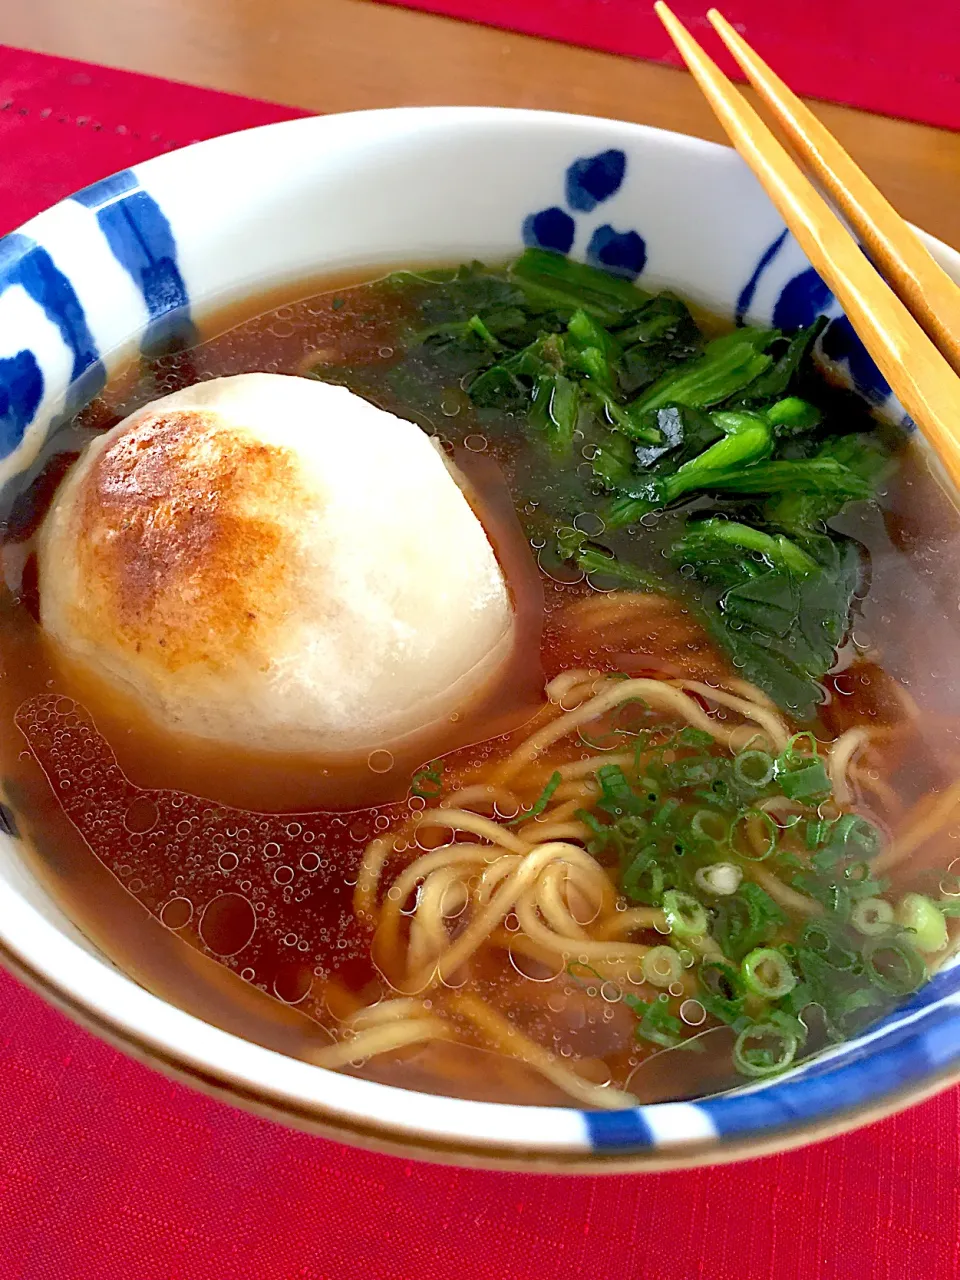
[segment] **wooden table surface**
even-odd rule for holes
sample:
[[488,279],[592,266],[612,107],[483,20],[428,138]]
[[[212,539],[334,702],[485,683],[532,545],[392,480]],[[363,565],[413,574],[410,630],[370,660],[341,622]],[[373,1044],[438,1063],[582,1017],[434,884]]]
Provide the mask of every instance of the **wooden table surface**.
[[[0,0],[0,42],[159,75],[324,112],[412,104],[488,104],[543,108],[626,119],[720,140],[723,135],[686,72],[358,0]],[[905,216],[950,243],[960,246],[960,134],[820,103],[818,113]]]

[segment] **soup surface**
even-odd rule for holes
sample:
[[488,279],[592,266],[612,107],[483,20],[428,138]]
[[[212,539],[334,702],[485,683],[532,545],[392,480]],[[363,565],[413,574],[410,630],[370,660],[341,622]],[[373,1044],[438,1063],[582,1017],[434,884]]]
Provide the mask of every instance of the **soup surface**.
[[[960,883],[953,866],[960,827],[960,691],[955,508],[905,437],[873,420],[858,400],[824,382],[809,358],[820,327],[793,336],[724,326],[592,269],[531,251],[509,268],[397,273],[373,282],[322,281],[306,299],[265,297],[207,321],[198,347],[130,367],[48,445],[34,468],[3,495],[0,716],[4,795],[38,873],[76,925],[143,986],[205,1019],[281,1052],[392,1084],[486,1100],[606,1107],[699,1095],[768,1075],[870,1024],[952,956]],[[212,745],[153,723],[124,692],[68,661],[40,628],[36,536],[61,479],[89,441],[146,402],[204,379],[258,370],[337,382],[433,435],[463,477],[509,586],[518,625],[514,655],[491,697],[453,716],[425,760],[422,739],[355,758]]]

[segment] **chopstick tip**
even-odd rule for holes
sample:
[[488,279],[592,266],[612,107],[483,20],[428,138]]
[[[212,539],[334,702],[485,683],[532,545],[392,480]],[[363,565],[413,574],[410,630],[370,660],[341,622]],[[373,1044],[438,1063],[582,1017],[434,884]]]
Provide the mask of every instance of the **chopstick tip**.
[[715,30],[722,36],[726,33],[735,33],[730,23],[720,11],[716,7],[712,7],[707,10],[706,17]]
[[673,34],[678,30],[683,31],[682,25],[679,20],[664,0],[655,0],[653,7],[654,11],[668,31]]

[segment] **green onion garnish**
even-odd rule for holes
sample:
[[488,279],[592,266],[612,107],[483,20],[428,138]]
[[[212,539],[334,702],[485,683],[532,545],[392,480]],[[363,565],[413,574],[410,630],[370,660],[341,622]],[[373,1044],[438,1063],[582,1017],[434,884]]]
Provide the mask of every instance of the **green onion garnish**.
[[806,846],[812,852],[827,843],[833,826],[833,820],[817,818],[808,820],[806,824],[805,832]]
[[868,859],[876,855],[882,843],[881,834],[876,827],[858,815],[852,814],[845,814],[837,820],[833,827],[830,837],[831,844],[842,844],[846,853]]
[[713,739],[709,733],[691,726],[685,726],[676,736],[676,740],[679,745],[702,749],[712,747]]
[[797,979],[785,957],[779,950],[772,948],[756,948],[743,959],[741,970],[744,983],[748,990],[755,994],[771,1000],[776,1000],[788,994],[797,985]]
[[655,905],[659,902],[664,889],[664,873],[655,856],[656,846],[651,844],[635,857],[622,877],[622,888],[625,895],[633,901],[649,905]]
[[890,932],[895,920],[894,907],[884,899],[877,897],[869,897],[856,902],[851,911],[850,921],[853,927],[864,936],[876,936]]
[[717,906],[717,919],[713,932],[725,955],[738,962],[755,947],[768,943],[776,932],[788,923],[786,915],[772,898],[758,885],[746,880],[735,895],[719,899]]
[[803,767],[809,764],[813,760],[819,759],[819,743],[813,734],[808,731],[793,735],[787,743],[778,759],[778,770],[783,772]]
[[662,904],[666,919],[672,933],[680,937],[704,936],[707,930],[707,919],[705,910],[698,900],[691,895],[675,890],[669,890],[663,894]]
[[683,1041],[684,1025],[678,1018],[670,1014],[666,997],[660,997],[651,1003],[646,1003],[633,996],[624,996],[625,1002],[638,1013],[642,1010],[642,1015],[636,1029],[636,1036],[666,1048],[678,1047]]
[[921,953],[935,953],[945,949],[949,940],[944,912],[929,898],[919,893],[908,893],[903,898],[897,908],[896,915],[897,920],[902,927],[913,932],[912,943]]
[[759,791],[773,781],[776,770],[776,762],[769,753],[757,749],[740,752],[733,760],[733,773],[740,785]]
[[435,799],[443,793],[442,776],[443,765],[441,761],[434,761],[414,774],[411,783],[410,791],[413,796],[425,799]]
[[868,940],[863,950],[863,958],[865,969],[872,981],[882,989],[895,995],[902,996],[914,992],[926,976],[926,967],[919,953],[912,945],[901,939],[876,938]]
[[745,992],[741,975],[730,966],[720,961],[705,961],[700,967],[698,974],[700,986],[700,1001],[706,1010],[719,1020],[729,1025],[736,1023],[742,1017],[745,1000]]
[[[751,861],[762,861],[769,857],[776,851],[779,834],[777,825],[770,815],[763,810],[753,809],[741,814],[734,823],[731,836],[731,845],[736,854]],[[755,831],[759,827],[762,833],[758,851],[750,841],[749,832],[752,825]]]
[[730,826],[728,820],[715,810],[701,809],[694,814],[690,822],[690,830],[692,835],[703,844],[712,846],[723,845],[728,841],[730,834]]
[[818,921],[812,921],[805,926],[799,941],[798,951],[801,955],[804,950],[812,952],[831,969],[846,971],[855,969],[858,963],[857,953],[844,943],[838,930]]
[[526,822],[536,818],[545,811],[553,795],[561,783],[561,774],[556,770],[551,776],[540,795],[529,810],[520,814],[505,825],[510,826]]
[[800,1043],[796,1035],[773,1022],[761,1022],[745,1028],[738,1037],[733,1050],[734,1064],[742,1074],[754,1077],[761,1077],[783,1070],[792,1063]]
[[818,759],[786,771],[779,776],[779,784],[784,794],[790,799],[803,801],[809,803],[826,797],[832,792],[832,786],[824,764]]
[[601,788],[601,796],[597,803],[598,807],[615,816],[643,812],[647,806],[646,801],[635,793],[619,765],[604,765],[596,771],[595,777]]
[[696,885],[705,892],[718,896],[725,896],[735,893],[741,884],[743,876],[742,870],[732,862],[718,862],[697,870],[694,878]]
[[660,945],[652,948],[644,955],[641,967],[646,981],[655,987],[668,987],[681,978],[683,970],[681,958],[675,949],[667,945]]

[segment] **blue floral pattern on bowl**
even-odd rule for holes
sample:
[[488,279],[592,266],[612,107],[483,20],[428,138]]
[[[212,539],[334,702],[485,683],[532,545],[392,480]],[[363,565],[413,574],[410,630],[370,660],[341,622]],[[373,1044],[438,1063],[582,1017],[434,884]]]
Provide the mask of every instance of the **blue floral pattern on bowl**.
[[[891,400],[891,389],[837,304],[832,291],[811,266],[791,277],[782,287],[771,314],[772,325],[789,333],[810,325],[820,315],[831,317],[818,345],[820,356],[845,373],[848,381],[866,400],[879,407]],[[573,160],[564,173],[565,202],[574,213],[592,214],[598,205],[614,196],[623,184],[627,171],[627,156],[623,151],[614,149]],[[636,229],[617,231],[607,223],[593,229],[584,257],[593,265],[634,280],[643,272],[647,257],[645,241]],[[569,255],[576,239],[576,219],[564,208],[553,206],[528,215],[523,223],[522,238],[525,244]],[[765,273],[772,267],[791,234],[785,227],[761,253],[756,265],[739,294],[735,312],[736,323],[744,323]],[[910,422],[900,410],[898,416],[906,425]]]
[[[134,172],[128,169],[85,188],[70,199],[93,213],[109,249],[140,292],[149,317],[140,344],[141,353],[149,357],[196,342],[186,288],[177,264],[177,248],[168,220],[154,199],[143,190]],[[0,294],[18,285],[42,308],[72,354],[69,395],[57,422],[66,421],[103,389],[107,374],[84,309],[70,278],[58,268],[47,249],[23,233],[13,233],[0,240]],[[44,393],[44,375],[34,352],[27,348],[0,360],[0,457],[16,449],[34,419]]]

